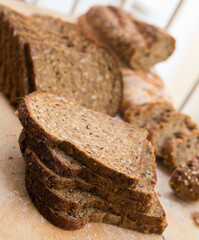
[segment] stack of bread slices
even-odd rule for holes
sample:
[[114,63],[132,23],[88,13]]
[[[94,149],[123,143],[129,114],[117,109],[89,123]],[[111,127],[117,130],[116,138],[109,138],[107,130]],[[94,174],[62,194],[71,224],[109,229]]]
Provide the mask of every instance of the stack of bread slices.
[[20,104],[18,112],[19,118],[23,126],[19,141],[21,150],[25,161],[26,171],[25,177],[27,190],[33,202],[38,209],[50,222],[64,229],[71,230],[81,229],[87,222],[100,222],[112,224],[146,233],[162,233],[167,225],[164,211],[154,191],[156,180],[155,160],[153,147],[147,139],[147,131],[130,125],[121,120],[116,119],[95,111],[87,109],[63,97],[47,92],[34,92],[23,99]]
[[109,52],[102,47],[97,46],[94,42],[83,35],[75,25],[52,17],[42,16],[25,16],[7,7],[0,5],[0,67],[0,88],[9,99],[11,103],[16,104],[18,99],[36,90],[48,90],[53,91],[58,94],[72,98],[81,105],[112,116],[116,115],[119,109],[122,97],[122,80],[120,71],[116,60]]

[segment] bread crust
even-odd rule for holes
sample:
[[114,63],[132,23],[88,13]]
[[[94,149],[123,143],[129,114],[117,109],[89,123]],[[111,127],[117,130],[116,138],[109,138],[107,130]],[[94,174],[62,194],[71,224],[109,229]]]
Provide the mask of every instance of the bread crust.
[[[36,141],[40,141],[46,143],[57,145],[63,150],[76,159],[80,161],[93,171],[95,172],[97,171],[99,175],[104,176],[113,180],[117,184],[125,186],[130,186],[134,183],[138,181],[143,153],[143,149],[142,148],[147,135],[146,130],[138,129],[123,122],[119,120],[114,119],[102,114],[80,107],[72,102],[70,102],[66,99],[62,98],[50,93],[35,92],[31,94],[21,101],[20,105],[18,110],[19,118],[23,126],[30,136],[32,136]],[[69,142],[67,139],[66,141],[61,139],[56,129],[55,133],[49,132],[45,128],[46,124],[41,126],[41,119],[36,118],[32,112],[31,105],[34,101],[34,107],[35,105],[35,101],[40,100],[40,97],[42,97],[43,107],[47,109],[45,105],[45,99],[49,99],[53,105],[61,103],[60,107],[69,111],[73,110],[75,114],[83,114],[84,111],[87,116],[86,118],[88,123],[85,127],[90,131],[91,125],[88,125],[91,118],[95,118],[95,125],[100,123],[100,126],[105,121],[112,123],[110,124],[106,123],[106,125],[109,129],[109,134],[112,134],[113,128],[118,127],[122,128],[124,130],[123,135],[129,131],[134,134],[137,134],[137,140],[131,143],[136,150],[138,155],[137,159],[135,159],[138,163],[134,164],[134,169],[138,169],[134,171],[132,176],[122,172],[123,170],[114,170],[109,166],[107,164],[108,159],[103,158],[103,162],[100,162],[100,158],[98,155],[98,162],[93,155],[92,157],[92,152],[87,153],[75,147],[79,143]],[[120,164],[122,169],[122,162],[117,161],[118,167],[116,168],[120,169]],[[45,121],[51,121],[51,118],[45,118]],[[129,145],[120,145],[128,148],[129,148]],[[126,163],[125,170],[128,165],[132,163]],[[74,107],[75,106],[79,109],[76,111]],[[133,153],[127,152],[124,154],[131,154]],[[104,134],[105,133],[101,133],[102,139]],[[102,146],[105,143],[101,140]],[[63,117],[65,113],[62,111]],[[70,105],[73,106],[70,110]],[[68,125],[68,122],[63,123]],[[90,137],[95,139],[95,136]],[[90,118],[87,118],[89,114]],[[132,159],[135,155],[133,154]],[[67,110],[67,105],[69,108]],[[99,122],[103,119],[101,123]],[[82,126],[86,123],[84,122]],[[59,125],[57,126],[63,127]],[[88,133],[86,129],[85,131]],[[64,106],[65,104],[66,108]]]
[[126,217],[132,220],[140,223],[144,225],[151,224],[157,225],[162,224],[165,220],[165,213],[162,208],[156,196],[154,196],[154,202],[152,208],[149,212],[142,212],[136,211],[134,212],[129,209],[129,211],[120,205],[115,204],[111,204],[102,199],[92,195],[86,199],[86,197],[82,203],[82,201],[78,203],[75,199],[70,199],[63,195],[59,195],[59,193],[52,189],[48,189],[45,184],[42,183],[39,179],[35,177],[35,173],[29,169],[26,168],[26,171],[28,171],[30,177],[26,178],[26,184],[27,188],[32,188],[32,192],[37,194],[37,196],[41,198],[44,203],[45,201],[45,206],[49,207],[57,211],[66,211],[71,214],[77,212],[83,208],[92,207],[118,215],[122,217]]
[[195,201],[199,200],[199,156],[197,155],[190,160],[185,164],[179,165],[174,171],[171,176],[169,183],[171,187],[174,191],[179,197],[188,201]]
[[[125,62],[125,64],[134,68],[135,69],[142,69],[147,70],[151,67],[158,62],[165,60],[172,54],[175,48],[175,42],[174,38],[165,31],[158,28],[152,25],[139,21],[131,16],[131,14],[119,8],[111,6],[94,6],[85,14],[79,17],[78,22],[80,27],[83,32],[96,41],[101,43],[113,50],[112,51],[116,53],[121,60]],[[162,54],[159,53],[162,51]]]
[[[40,197],[35,193],[31,187],[31,184],[27,184],[27,190],[30,197],[32,201],[42,215],[53,224],[58,227],[62,228],[66,230],[75,230],[80,229],[85,226],[88,222],[102,222],[104,223],[116,225],[124,228],[128,228],[133,230],[142,232],[146,233],[153,232],[159,234],[163,232],[167,225],[166,220],[165,220],[160,224],[156,225],[152,224],[153,225],[147,225],[139,224],[136,222],[128,218],[127,217],[122,219],[120,216],[103,211],[99,210],[96,210],[96,212],[98,213],[89,214],[88,215],[83,217],[84,218],[78,218],[72,217],[65,212],[60,212],[52,209],[46,206],[45,207],[45,202],[42,201]],[[95,210],[93,208],[91,213]]]
[[[121,197],[126,199],[135,201],[139,201],[143,208],[150,205],[151,200],[153,196],[153,190],[157,180],[156,171],[155,172],[156,167],[154,154],[153,149],[150,144],[147,143],[146,149],[141,171],[142,179],[143,180],[139,180],[136,186],[129,188],[123,188],[114,184],[114,182],[107,180],[109,179],[104,178],[93,172],[73,159],[72,157],[65,154],[61,151],[57,149],[52,149],[41,143],[37,144],[34,140],[27,140],[27,136],[23,130],[19,139],[20,147],[23,154],[25,150],[29,145],[29,148],[35,152],[41,161],[41,164],[43,164],[50,168],[50,169],[63,179],[65,179],[61,177],[71,178],[69,177],[80,179],[81,181],[85,181],[94,185],[98,188],[101,188],[102,191],[109,191],[105,195],[112,195],[116,197]],[[61,183],[52,187],[56,188],[60,188],[64,185]],[[48,185],[52,184],[53,176],[50,177],[50,181]],[[65,165],[64,163],[69,157],[71,159]],[[43,172],[38,169],[34,172]],[[45,178],[45,174],[46,173],[42,173],[42,174]],[[150,155],[150,157],[146,157],[146,155]],[[35,166],[38,167],[38,164]],[[49,177],[46,177],[48,179]]]

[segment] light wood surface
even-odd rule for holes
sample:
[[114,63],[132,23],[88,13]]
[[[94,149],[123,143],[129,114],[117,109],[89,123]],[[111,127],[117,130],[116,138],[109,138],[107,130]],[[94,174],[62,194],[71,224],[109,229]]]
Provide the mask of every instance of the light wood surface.
[[[21,128],[19,121],[12,108],[4,97],[0,92],[0,180],[0,240],[59,240],[81,240],[122,239],[128,240],[132,239],[157,240],[161,239],[172,240],[176,239],[183,240],[199,240],[199,227],[196,226],[191,217],[192,212],[199,210],[199,203],[187,203],[175,197],[168,185],[169,173],[163,166],[158,165],[158,179],[157,190],[160,194],[160,200],[166,211],[168,224],[167,228],[162,236],[151,234],[143,234],[129,230],[105,224],[89,224],[83,229],[73,232],[65,231],[55,227],[43,218],[38,212],[31,202],[26,192],[24,184],[24,165],[18,144],[18,138]],[[71,17],[59,15],[36,8],[30,7],[20,2],[16,2],[11,0],[7,0],[6,4],[19,11],[29,14],[32,12],[37,13],[47,13],[56,16],[62,17],[65,19],[75,21]],[[6,2],[0,0],[0,4]]]

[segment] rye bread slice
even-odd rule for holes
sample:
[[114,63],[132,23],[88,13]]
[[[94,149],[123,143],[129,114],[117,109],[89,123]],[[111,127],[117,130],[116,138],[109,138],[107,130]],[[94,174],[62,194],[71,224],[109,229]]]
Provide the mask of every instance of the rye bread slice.
[[65,189],[60,190],[56,190],[52,188],[48,188],[36,175],[34,171],[26,166],[26,171],[28,171],[30,177],[26,179],[26,185],[32,185],[32,188],[37,194],[44,201],[46,206],[58,211],[66,211],[70,213],[77,212],[80,208],[93,207],[115,214],[122,216],[126,216],[135,221],[139,222],[143,224],[161,224],[165,219],[165,213],[156,195],[154,193],[153,202],[149,210],[146,212],[135,211],[131,206],[124,205],[117,200],[116,199],[115,203],[111,203],[97,196],[90,192],[86,191],[81,191],[75,188],[70,187]]
[[122,87],[120,71],[119,71],[118,66],[112,57],[103,49],[98,47],[93,44],[87,48],[85,53],[75,51],[61,44],[58,48],[55,44],[46,44],[39,42],[29,42],[27,45],[26,53],[29,66],[29,75],[30,81],[35,83],[35,90],[41,90],[52,91],[58,94],[69,98],[73,98],[77,103],[85,107],[101,112],[114,116],[118,111],[122,95]]
[[121,197],[131,200],[140,201],[140,203],[143,207],[148,206],[153,195],[153,190],[157,180],[156,173],[155,169],[156,169],[155,159],[153,149],[149,142],[146,145],[146,149],[143,158],[141,169],[141,174],[142,178],[138,180],[138,181],[135,187],[127,188],[123,188],[114,184],[114,182],[100,176],[98,174],[91,171],[86,167],[76,160],[59,149],[49,147],[42,143],[38,143],[32,139],[28,138],[28,137],[23,129],[19,139],[20,148],[23,154],[25,150],[28,146],[35,152],[41,161],[41,164],[31,164],[37,167],[42,164],[41,169],[48,168],[49,170],[43,172],[38,169],[34,171],[40,173],[48,180],[49,179],[51,180],[46,182],[50,187],[52,185],[52,181],[54,177],[54,173],[61,177],[58,185],[52,187],[56,188],[64,185],[61,182],[62,177],[71,178],[77,178],[82,181],[82,180],[97,186],[98,187],[107,190],[110,194]]
[[164,164],[168,165],[171,168],[175,168],[181,164],[184,164],[194,156],[199,153],[199,131],[197,130],[190,134],[182,135],[181,137],[177,138],[172,138],[165,141],[163,148],[162,156],[164,160]]
[[112,180],[117,184],[126,186],[130,186],[139,180],[140,174],[140,170],[143,154],[143,148],[147,135],[146,130],[137,128],[117,119],[108,116],[101,113],[90,110],[76,104],[72,101],[49,92],[35,92],[25,97],[21,102],[18,111],[20,120],[27,133],[36,140],[53,145],[58,145],[64,151],[79,161],[98,174]]
[[[88,191],[109,201],[113,203],[120,201],[122,205],[126,205],[131,206],[131,208],[136,210],[143,211],[147,210],[150,206],[154,195],[154,189],[151,187],[150,192],[144,191],[140,186],[144,185],[140,180],[139,186],[134,189],[129,189],[121,188],[117,189],[115,186],[116,191],[112,192],[105,188],[100,186],[99,182],[102,178],[100,180],[97,174],[96,178],[98,178],[98,182],[88,182],[86,178],[76,177],[68,178],[59,176],[53,171],[49,169],[46,165],[42,163],[38,157],[32,150],[29,146],[23,154],[24,159],[26,163],[27,167],[32,169],[40,180],[44,182],[44,184],[50,188],[59,189],[63,189],[71,186],[75,188],[79,189],[83,191]],[[102,183],[106,180],[103,179]],[[144,176],[143,179],[144,182]]]
[[158,28],[158,27],[139,21],[131,16],[131,14],[123,10],[123,9],[111,6],[93,6],[87,13],[80,16],[78,22],[81,30],[91,38],[100,43],[103,44],[109,48],[115,53],[116,53],[121,60],[125,62],[125,64],[136,69],[142,69],[147,70],[157,63],[165,60],[172,54],[175,48],[175,42],[174,38],[165,31]]
[[53,224],[58,227],[68,230],[76,230],[81,228],[85,226],[89,222],[101,222],[116,225],[122,227],[131,229],[136,231],[140,231],[146,233],[152,232],[160,234],[163,232],[167,225],[166,219],[163,220],[162,223],[149,225],[145,224],[139,223],[133,220],[126,216],[122,218],[121,216],[113,214],[109,212],[98,209],[90,208],[84,208],[79,211],[72,214],[65,211],[57,211],[53,209],[46,206],[46,201],[43,201],[40,195],[38,195],[34,188],[32,188],[31,182],[28,171],[26,171],[26,186],[28,193],[34,204],[42,215]]
[[151,103],[145,103],[138,106],[133,107],[126,110],[124,116],[123,115],[124,120],[132,124],[142,128],[146,128],[150,133],[152,127],[163,121],[164,118],[169,116],[169,115],[175,111],[171,103],[167,102],[155,102]]
[[161,157],[162,155],[163,146],[166,140],[174,138],[175,137],[181,136],[185,134],[189,134],[193,133],[193,131],[197,130],[197,124],[193,122],[191,118],[188,116],[179,112],[176,111],[172,113],[158,124],[153,127],[150,131],[149,138],[153,146],[154,146],[156,155]]
[[178,166],[172,174],[169,183],[171,187],[179,197],[188,201],[195,201],[199,200],[199,155],[193,156],[190,160],[183,164]]

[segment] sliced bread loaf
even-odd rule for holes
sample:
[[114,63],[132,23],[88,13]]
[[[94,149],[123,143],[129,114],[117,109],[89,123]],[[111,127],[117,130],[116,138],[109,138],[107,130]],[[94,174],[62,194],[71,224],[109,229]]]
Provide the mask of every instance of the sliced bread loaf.
[[171,114],[167,117],[161,122],[153,127],[150,131],[149,138],[152,144],[155,148],[156,155],[161,157],[162,155],[163,146],[166,140],[171,139],[174,137],[177,137],[185,134],[189,134],[198,129],[197,128],[196,122],[195,124],[190,117],[186,115],[176,111]]
[[46,185],[37,178],[34,172],[29,168],[25,168],[29,173],[30,178],[26,180],[31,184],[34,192],[44,201],[46,206],[58,211],[66,211],[69,213],[73,213],[83,208],[89,207],[93,207],[116,214],[122,216],[127,216],[131,219],[135,221],[139,222],[143,224],[161,224],[165,219],[165,213],[157,198],[158,197],[154,194],[153,202],[149,210],[146,212],[135,211],[131,205],[127,206],[127,205],[120,204],[120,201],[116,201],[115,203],[111,203],[89,192],[83,191],[78,190],[74,188],[68,188],[61,190],[54,190],[56,189],[46,187]]
[[26,187],[29,194],[33,202],[37,208],[41,213],[43,215],[52,223],[56,226],[68,230],[76,230],[81,228],[85,226],[89,222],[102,222],[115,225],[126,228],[147,233],[152,232],[159,234],[163,232],[167,225],[165,218],[162,223],[156,224],[152,224],[148,225],[140,222],[134,221],[129,217],[122,217],[118,215],[113,214],[109,212],[98,209],[90,208],[84,208],[77,212],[69,214],[67,211],[57,211],[53,209],[46,206],[46,201],[42,199],[42,198],[32,186],[33,179],[31,179],[30,173],[26,170]]
[[123,117],[125,121],[142,128],[146,128],[150,133],[151,127],[161,122],[164,118],[169,116],[173,111],[174,113],[174,109],[171,103],[165,102],[152,102],[154,103],[148,102],[150,103],[145,103],[138,106],[132,107],[126,110]]
[[123,9],[111,6],[94,6],[85,14],[79,17],[79,25],[82,31],[94,40],[103,44],[114,51],[122,61],[124,61],[127,65],[132,67],[135,69],[142,69],[147,70],[157,63],[161,61],[166,60],[173,52],[175,48],[175,42],[174,38],[165,31],[158,28],[152,25],[139,21],[131,16],[131,14],[123,10]]
[[114,116],[118,111],[122,95],[122,86],[120,72],[116,63],[110,55],[105,50],[94,45],[88,47],[85,53],[73,51],[69,48],[61,44],[59,48],[52,44],[46,44],[39,42],[31,42],[27,44],[26,54],[28,58],[29,72],[29,79],[35,86],[33,90],[51,90],[58,94],[66,97],[75,99],[75,101],[81,105],[91,109]]
[[[46,180],[47,178],[46,184],[50,186],[54,183],[53,179],[57,173],[60,177],[60,185],[55,185],[59,187],[63,187],[62,179],[66,179],[61,177],[62,176],[68,178],[76,178],[80,181],[86,181],[98,187],[103,191],[103,189],[107,190],[107,195],[113,195],[117,197],[125,198],[130,200],[139,201],[144,208],[150,204],[150,201],[153,195],[153,191],[156,181],[155,160],[152,146],[149,144],[147,144],[141,167],[141,174],[142,178],[138,180],[138,181],[135,187],[127,188],[123,188],[114,184],[114,182],[100,176],[87,168],[73,158],[57,148],[48,147],[44,144],[40,143],[39,144],[32,140],[28,140],[23,130],[20,136],[19,142],[22,154],[28,146],[36,153],[40,160],[36,162],[41,162],[36,164],[31,163],[32,167],[33,165],[39,169],[34,171],[40,173],[41,173]],[[46,170],[46,167],[47,167],[53,171]],[[41,169],[45,170],[42,173]],[[98,192],[101,190],[99,188]],[[47,180],[50,179],[50,181]]]
[[199,200],[199,156],[197,155],[190,160],[188,162],[178,166],[172,174],[169,183],[171,187],[180,198],[190,201],[195,201]]
[[[98,175],[96,175],[97,181],[92,180],[87,182],[87,179],[79,177],[68,178],[59,176],[55,172],[51,170],[41,162],[37,155],[36,155],[29,146],[23,154],[27,167],[32,169],[38,177],[40,179],[49,187],[52,187],[56,189],[62,189],[68,187],[73,187],[84,191],[88,191],[107,200],[112,203],[120,201],[122,206],[126,205],[131,206],[132,210],[137,209],[140,211],[144,211],[150,207],[152,200],[154,196],[154,190],[149,183],[151,190],[147,184],[147,176],[143,175],[143,181],[138,182],[138,186],[135,187],[135,189],[131,189],[119,188],[115,187],[116,190],[112,192],[104,187],[100,187],[102,183],[107,180],[105,179],[101,180]],[[148,168],[148,175],[150,175],[150,171]]]
[[27,96],[22,100],[18,110],[20,120],[23,126],[30,136],[32,136],[35,140],[56,145],[82,163],[92,170],[100,175],[113,180],[115,184],[129,186],[138,181],[140,174],[140,170],[143,154],[143,148],[147,134],[146,130],[140,129],[122,121],[94,111],[82,107],[67,99],[48,92],[36,92]]
[[176,138],[172,138],[165,141],[163,148],[162,155],[165,164],[172,168],[175,168],[181,164],[184,164],[190,159],[194,156],[199,153],[199,131],[197,130],[190,134],[186,134],[181,136],[181,137]]

